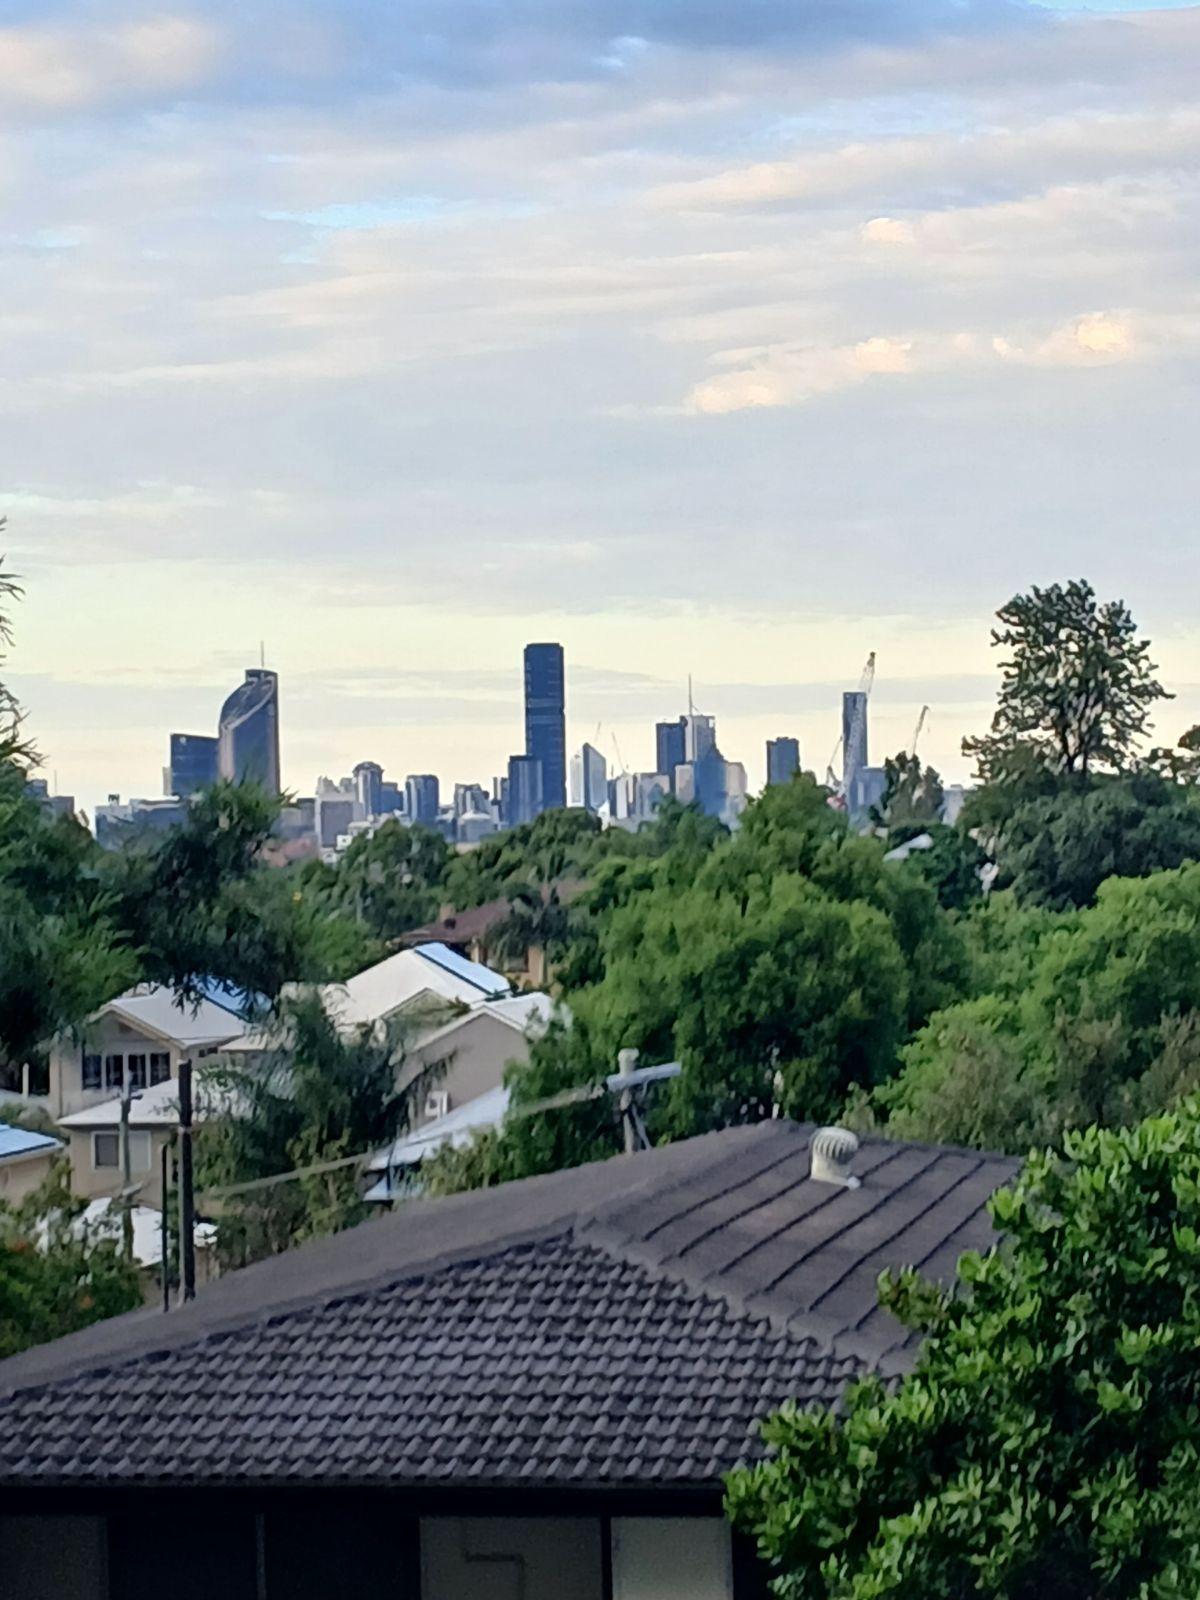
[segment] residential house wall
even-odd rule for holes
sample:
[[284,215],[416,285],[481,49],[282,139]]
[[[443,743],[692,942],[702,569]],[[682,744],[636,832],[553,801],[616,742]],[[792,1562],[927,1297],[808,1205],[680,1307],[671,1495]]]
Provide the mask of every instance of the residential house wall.
[[49,1054],[50,1113],[57,1119],[114,1097],[120,1090],[120,1082],[116,1082],[118,1062],[122,1075],[130,1070],[129,1057],[134,1057],[133,1071],[145,1073],[145,1085],[177,1076],[179,1061],[188,1053],[182,1045],[149,1033],[112,1013],[106,1013],[89,1024],[81,1038],[60,1037],[54,1041]]
[[[110,1125],[61,1130],[69,1139],[69,1154],[71,1170],[71,1191],[74,1196],[88,1200],[116,1194],[122,1187],[119,1124],[115,1121]],[[161,1153],[173,1136],[170,1127],[139,1128],[131,1121],[130,1134],[131,1176],[134,1183],[141,1183],[137,1198],[140,1204],[158,1208],[162,1204]]]
[[45,1182],[49,1175],[55,1158],[61,1154],[61,1150],[53,1148],[10,1157],[0,1160],[0,1202],[12,1206],[18,1205]]
[[440,1030],[431,1041],[407,1054],[400,1078],[401,1087],[411,1082],[421,1073],[444,1062],[444,1070],[430,1073],[429,1091],[449,1098],[439,1105],[422,1094],[413,1110],[412,1127],[420,1126],[500,1085],[509,1062],[527,1063],[530,1043],[523,1033],[484,1006],[464,1016],[460,1022]]

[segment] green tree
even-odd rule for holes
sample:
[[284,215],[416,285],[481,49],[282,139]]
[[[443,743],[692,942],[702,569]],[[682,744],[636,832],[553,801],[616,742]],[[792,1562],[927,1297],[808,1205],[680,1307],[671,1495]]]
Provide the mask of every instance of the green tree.
[[389,942],[435,918],[442,901],[451,852],[442,835],[424,826],[409,827],[391,818],[372,834],[356,837],[335,867],[312,864],[301,875],[306,892],[321,891],[328,906],[342,916],[355,918],[378,941]]
[[1152,706],[1167,694],[1155,677],[1147,642],[1138,638],[1134,619],[1122,600],[1099,603],[1090,584],[1077,580],[1015,596],[996,613],[1001,626],[993,630],[992,643],[1011,652],[1002,663],[1003,680],[989,735],[964,740],[963,751],[975,758],[981,779],[987,784],[1027,773],[1031,763],[1058,775],[1085,777],[1098,770],[1128,770],[1147,731]]
[[727,1506],[735,1522],[756,1537],[783,1600],[879,1600],[888,1595],[954,1600],[982,1594],[1014,1600],[1182,1600],[1200,1590],[1200,1448],[1194,1420],[1200,1412],[1200,1297],[1200,1111],[1192,1100],[1176,1112],[1118,1132],[1094,1129],[1068,1137],[1063,1151],[1032,1156],[1015,1186],[994,1196],[991,1213],[1006,1239],[983,1257],[969,1252],[958,1264],[959,1294],[931,1287],[910,1271],[882,1282],[882,1302],[925,1335],[915,1370],[895,1388],[873,1376],[851,1387],[837,1412],[786,1409],[763,1428],[774,1454],[728,1479]]
[[81,1224],[82,1202],[70,1198],[65,1162],[38,1191],[15,1209],[0,1202],[0,1359],[138,1306],[141,1296],[136,1268],[123,1257],[116,1233]]
[[911,835],[922,827],[939,821],[944,800],[944,788],[940,775],[932,766],[923,765],[915,753],[902,752],[894,757],[887,757],[884,764],[885,786],[879,807],[879,819],[888,830],[905,829]]
[[342,1028],[317,991],[285,999],[272,1032],[273,1042],[264,1059],[242,1067],[225,1061],[210,1068],[202,1077],[202,1091],[215,1109],[197,1139],[198,1186],[205,1191],[249,1183],[331,1163],[342,1164],[280,1183],[258,1187],[224,1200],[219,1208],[218,1249],[225,1265],[236,1265],[289,1248],[303,1239],[344,1229],[364,1219],[368,1209],[361,1200],[361,1166],[342,1159],[365,1155],[390,1142],[410,1124],[411,1108],[429,1087],[431,1073],[405,1073],[406,1024],[403,1020]]

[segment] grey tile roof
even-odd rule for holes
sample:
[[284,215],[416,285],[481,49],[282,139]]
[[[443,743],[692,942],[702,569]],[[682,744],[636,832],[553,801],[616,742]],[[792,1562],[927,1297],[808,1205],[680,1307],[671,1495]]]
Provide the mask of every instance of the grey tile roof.
[[910,1358],[904,1331],[874,1305],[880,1267],[914,1264],[945,1277],[962,1249],[990,1242],[983,1202],[1016,1163],[966,1152],[866,1140],[855,1164],[863,1184],[851,1191],[808,1179],[807,1128],[777,1121],[480,1193],[409,1205],[394,1215],[225,1278],[172,1316],[140,1311],[0,1364],[0,1484],[304,1482],[410,1485],[707,1486],[757,1448],[757,1420],[787,1398],[826,1404],[868,1366],[894,1372]]

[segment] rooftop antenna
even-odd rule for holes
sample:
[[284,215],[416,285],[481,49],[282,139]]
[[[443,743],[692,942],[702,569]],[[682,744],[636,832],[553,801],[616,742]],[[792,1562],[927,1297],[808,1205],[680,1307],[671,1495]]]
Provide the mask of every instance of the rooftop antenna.
[[691,674],[689,672],[688,677],[688,714],[690,720],[694,715],[693,683]]
[[265,669],[265,641],[260,640],[260,667]]

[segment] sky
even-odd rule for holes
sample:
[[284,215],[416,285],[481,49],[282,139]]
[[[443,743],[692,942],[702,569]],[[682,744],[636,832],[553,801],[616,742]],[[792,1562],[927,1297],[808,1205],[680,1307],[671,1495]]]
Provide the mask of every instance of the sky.
[[1164,740],[1200,720],[1197,384],[1200,373],[1200,7],[1040,5],[1004,0],[271,0],[164,8],[123,0],[0,0],[0,545],[27,588],[5,674],[22,697],[49,776],[88,808],[110,793],[158,794],[169,731],[213,732],[220,701],[261,654],[280,674],[284,781],[299,794],[359,762],[486,783],[522,745],[519,659],[526,640],[561,639],[568,655],[568,736],[637,771],[653,766],[653,722],[684,710],[690,673],[697,708],[717,715],[721,747],[761,782],[766,737],[797,734],[806,764],[823,774],[837,740],[839,697],[877,652],[870,735],[875,758],[908,746],[922,703],[931,707],[920,751],[954,781],[968,777],[960,739],[987,726],[996,684],[990,617],[1013,592],[1078,576],[1129,603],[1174,694],[1158,724]]

